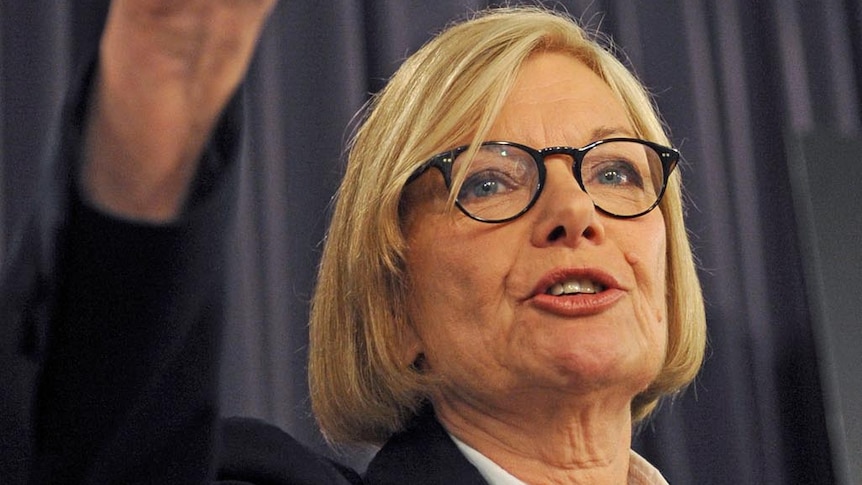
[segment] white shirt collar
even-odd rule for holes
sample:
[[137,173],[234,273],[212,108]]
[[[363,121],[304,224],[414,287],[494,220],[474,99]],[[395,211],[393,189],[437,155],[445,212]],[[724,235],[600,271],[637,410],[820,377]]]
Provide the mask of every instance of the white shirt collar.
[[464,456],[477,468],[479,472],[488,483],[490,485],[525,485],[527,484],[512,475],[480,452],[450,434],[450,436]]
[[[450,434],[451,438],[470,463],[474,465],[489,485],[526,485],[526,483],[520,480],[478,451]],[[630,462],[627,483],[629,485],[668,485],[666,480],[657,469],[634,451],[630,449]]]

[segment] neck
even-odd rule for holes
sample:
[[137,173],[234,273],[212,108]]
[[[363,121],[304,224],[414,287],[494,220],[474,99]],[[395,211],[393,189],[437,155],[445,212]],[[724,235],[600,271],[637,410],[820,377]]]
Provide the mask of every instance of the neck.
[[610,399],[585,403],[566,400],[555,405],[546,402],[525,405],[512,398],[503,408],[494,408],[442,398],[434,400],[435,411],[439,420],[449,432],[526,483],[593,484],[626,484],[630,457],[631,435],[630,402]]

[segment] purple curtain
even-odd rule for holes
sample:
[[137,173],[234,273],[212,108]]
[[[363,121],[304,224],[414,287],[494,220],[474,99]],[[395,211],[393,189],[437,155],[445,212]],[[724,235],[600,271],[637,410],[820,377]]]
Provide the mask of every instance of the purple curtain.
[[[709,331],[709,353],[700,377],[683,395],[664,403],[657,414],[639,430],[635,445],[675,483],[832,483],[839,479],[834,471],[821,377],[787,161],[789,139],[821,128],[859,137],[862,70],[862,6],[858,0],[795,1],[587,0],[550,2],[611,36],[653,94],[685,161],[682,168],[688,199],[688,220],[706,294]],[[309,410],[305,374],[308,306],[330,198],[339,180],[351,119],[371,93],[381,87],[403,59],[452,20],[489,4],[483,1],[334,0],[323,2],[282,0],[269,23],[248,80],[250,140],[243,164],[237,225],[230,243],[228,313],[223,371],[223,407],[225,414],[253,415],[272,421],[313,446],[324,449]],[[77,66],[93,52],[106,8],[106,1],[0,0],[0,160],[0,262],[14,228],[35,198],[40,159],[64,88]],[[368,450],[353,450],[338,457],[361,467]],[[859,246],[847,250],[860,259]]]

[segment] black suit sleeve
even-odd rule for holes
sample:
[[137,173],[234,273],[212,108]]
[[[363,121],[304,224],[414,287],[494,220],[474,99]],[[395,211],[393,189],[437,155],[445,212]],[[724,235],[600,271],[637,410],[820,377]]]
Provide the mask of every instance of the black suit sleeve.
[[169,226],[149,226],[124,222],[104,216],[74,200],[57,269],[59,277],[56,306],[47,342],[47,357],[37,396],[35,430],[37,483],[54,483],[52,476],[67,479],[71,469],[92,483],[152,481],[155,477],[177,483],[201,483],[208,477],[215,434],[219,334],[222,315],[222,252],[229,198],[218,188],[189,211],[182,220]]
[[0,483],[206,483],[213,475],[217,433],[217,368],[222,312],[224,239],[229,221],[240,139],[241,111],[239,96],[231,102],[205,152],[189,204],[179,222],[160,226],[134,223],[109,217],[89,208],[76,197],[74,175],[86,103],[89,76],[85,77],[64,111],[60,132],[32,219],[15,241],[16,250],[3,270],[2,339],[0,346],[0,373],[10,392],[1,397]]
[[222,420],[222,442],[217,478],[217,485],[258,484],[313,485],[326,484],[360,485],[360,476],[353,471],[310,450],[279,428],[255,419],[234,417]]
[[222,429],[217,412],[220,339],[223,315],[225,243],[234,204],[243,113],[240,93],[228,105],[205,151],[184,215],[171,225],[151,225],[124,221],[98,212],[79,200],[74,182],[90,76],[84,76],[62,114],[61,129],[43,181],[40,200],[27,227],[16,236],[16,250],[0,276],[0,379],[0,484],[206,483],[309,484],[359,483],[358,475],[312,452],[276,428],[248,420],[229,420]]

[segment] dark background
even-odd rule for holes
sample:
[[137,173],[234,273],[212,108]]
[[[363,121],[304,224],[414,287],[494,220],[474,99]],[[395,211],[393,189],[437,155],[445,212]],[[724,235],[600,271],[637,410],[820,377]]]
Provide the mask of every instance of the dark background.
[[[860,199],[860,86],[862,71],[862,1],[624,0],[547,2],[611,36],[652,93],[685,160],[682,169],[688,197],[688,221],[706,295],[709,330],[709,353],[700,378],[681,396],[669,402],[640,430],[635,445],[675,483],[779,484],[862,483],[862,444],[861,351],[862,203]],[[259,416],[279,424],[313,447],[323,446],[310,415],[305,378],[307,309],[331,196],[338,181],[351,118],[409,54],[451,21],[489,4],[478,0],[343,0],[313,1],[281,0],[268,26],[248,80],[250,141],[243,164],[237,225],[230,241],[228,319],[222,380],[224,413]],[[35,182],[60,102],[72,76],[93,53],[107,4],[105,0],[0,0],[0,262],[16,225],[40,196]],[[342,458],[360,466],[368,450],[343,450]]]

